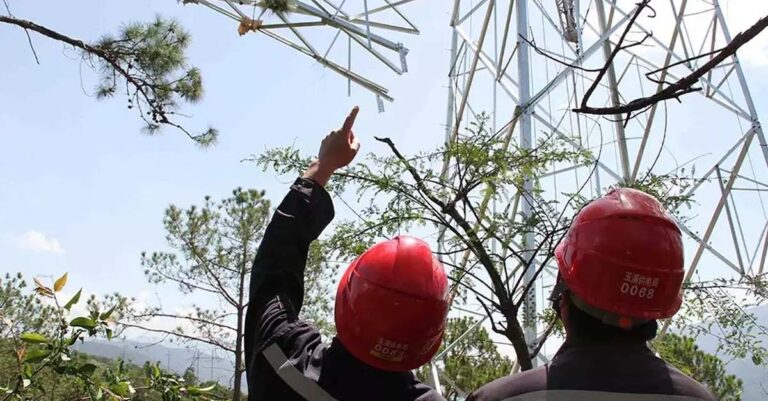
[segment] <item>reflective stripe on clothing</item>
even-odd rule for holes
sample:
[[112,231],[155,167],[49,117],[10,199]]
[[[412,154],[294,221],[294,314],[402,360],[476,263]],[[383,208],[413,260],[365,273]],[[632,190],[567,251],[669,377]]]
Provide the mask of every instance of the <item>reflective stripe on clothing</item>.
[[610,392],[590,391],[564,390],[544,390],[519,395],[509,398],[504,399],[503,401],[702,401],[702,399],[694,397],[677,395],[653,394],[621,393]]
[[292,389],[308,401],[337,401],[315,382],[303,375],[295,366],[291,364],[287,357],[277,344],[272,344],[266,348],[263,352],[265,358],[278,375]]

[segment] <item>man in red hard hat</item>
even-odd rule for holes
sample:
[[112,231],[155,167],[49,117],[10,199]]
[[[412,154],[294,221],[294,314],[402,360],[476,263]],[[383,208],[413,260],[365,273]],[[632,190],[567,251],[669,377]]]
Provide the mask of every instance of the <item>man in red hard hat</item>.
[[565,341],[550,363],[542,367],[494,381],[480,388],[469,397],[470,401],[532,400],[614,400],[618,401],[643,400],[697,400],[714,401],[715,397],[702,385],[661,360],[648,348],[647,343],[657,335],[657,319],[671,318],[682,304],[681,289],[684,272],[683,244],[679,228],[657,199],[645,193],[631,189],[616,189],[582,209],[556,250],[559,276],[551,298],[555,310],[564,324],[566,335]]
[[333,204],[324,187],[334,171],[349,164],[358,152],[359,144],[351,129],[357,112],[355,107],[340,130],[333,132],[322,141],[317,160],[312,163],[302,177],[296,180],[275,213],[265,232],[253,265],[245,332],[245,353],[249,400],[290,401],[296,400],[325,401],[445,401],[434,390],[419,382],[411,371],[425,364],[434,355],[441,343],[449,302],[447,278],[443,268],[426,243],[414,237],[402,236],[375,245],[360,256],[348,267],[339,284],[336,298],[335,319],[338,334],[330,344],[324,344],[317,329],[309,323],[298,319],[304,293],[304,270],[310,243],[317,238],[334,216]]

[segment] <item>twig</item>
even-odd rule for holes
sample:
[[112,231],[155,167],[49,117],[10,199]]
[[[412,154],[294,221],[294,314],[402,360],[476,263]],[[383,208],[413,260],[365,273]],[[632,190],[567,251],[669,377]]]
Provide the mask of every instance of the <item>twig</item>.
[[586,72],[600,72],[603,68],[590,69],[579,66],[576,62],[572,63],[567,63],[556,58],[548,54],[538,47],[535,43],[528,39],[523,35],[519,35],[520,39],[524,41],[537,53],[549,59],[569,68],[580,70]]
[[[638,5],[637,9],[624,30],[616,46],[606,61],[605,65],[600,70],[596,78],[586,92],[582,100],[581,109],[586,109],[588,101],[600,83],[602,79],[608,71],[619,51],[622,51],[622,45],[635,22],[645,8],[647,7],[650,0],[643,0]],[[608,114],[624,114],[622,113],[605,113]]]
[[[24,29],[27,38],[29,46],[32,52],[36,62],[39,66],[41,64],[35,48],[32,41],[31,37],[27,28]],[[13,13],[11,11],[8,3],[7,0],[3,0],[3,2],[8,13],[9,18],[10,17],[14,17]]]
[[[447,204],[441,200],[429,190],[426,186],[423,179],[419,173],[400,152],[390,138],[385,138],[373,137],[378,141],[387,144],[395,155],[404,165],[412,177],[416,182],[419,191],[441,209],[441,211],[455,220],[465,233],[467,240],[467,245],[471,246],[489,275],[501,304],[509,301],[504,285],[494,265],[492,260],[483,246],[476,232],[467,221],[456,209],[455,205]],[[450,227],[450,223],[445,225]]]

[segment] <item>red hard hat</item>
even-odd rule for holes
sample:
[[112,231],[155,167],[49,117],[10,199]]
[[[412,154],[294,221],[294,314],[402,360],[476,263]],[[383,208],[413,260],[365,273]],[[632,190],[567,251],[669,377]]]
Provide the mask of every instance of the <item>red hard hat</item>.
[[348,351],[358,359],[376,368],[391,371],[406,371],[418,368],[430,360],[440,346],[449,305],[448,281],[442,265],[433,255],[428,245],[422,240],[408,236],[400,236],[373,246],[355,260],[347,269],[338,286],[335,308],[335,319],[338,338]]
[[565,237],[557,247],[555,254],[558,261],[560,276],[572,293],[594,309],[617,315],[621,321],[629,319],[650,320],[672,317],[680,308],[682,299],[680,291],[684,273],[684,259],[681,233],[673,218],[668,214],[656,198],[638,190],[622,188],[613,190],[585,207],[578,213]]

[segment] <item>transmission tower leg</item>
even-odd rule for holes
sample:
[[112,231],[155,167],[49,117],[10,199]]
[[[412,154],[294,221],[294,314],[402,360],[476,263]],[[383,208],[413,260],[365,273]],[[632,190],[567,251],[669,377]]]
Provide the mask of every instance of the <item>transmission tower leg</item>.
[[[622,176],[625,182],[630,182],[630,167],[626,137],[622,115],[616,115],[614,123],[615,127],[622,171]],[[611,102],[614,107],[620,105],[618,85],[615,70],[612,63],[607,71]],[[597,0],[595,3],[602,36],[610,29],[607,24],[603,0]],[[610,38],[606,38],[602,46],[605,59],[608,60],[612,52]]]
[[[531,97],[530,68],[530,51],[528,43],[528,0],[517,0],[517,7],[518,59],[519,102],[522,109],[522,114],[519,121],[520,131],[520,146],[525,149],[532,149],[532,120],[528,103]],[[535,285],[531,285],[530,289],[525,296],[523,320],[526,338],[530,345],[537,339],[536,309],[536,296]],[[524,282],[526,287],[535,280],[536,262],[531,256],[533,252],[529,251],[534,245],[534,236],[533,232],[527,232],[524,238],[523,245],[525,258],[530,262],[524,272]],[[528,177],[524,180],[522,199],[522,218],[527,221],[532,212],[532,194],[533,184],[532,177]],[[536,358],[531,362],[536,366]]]

